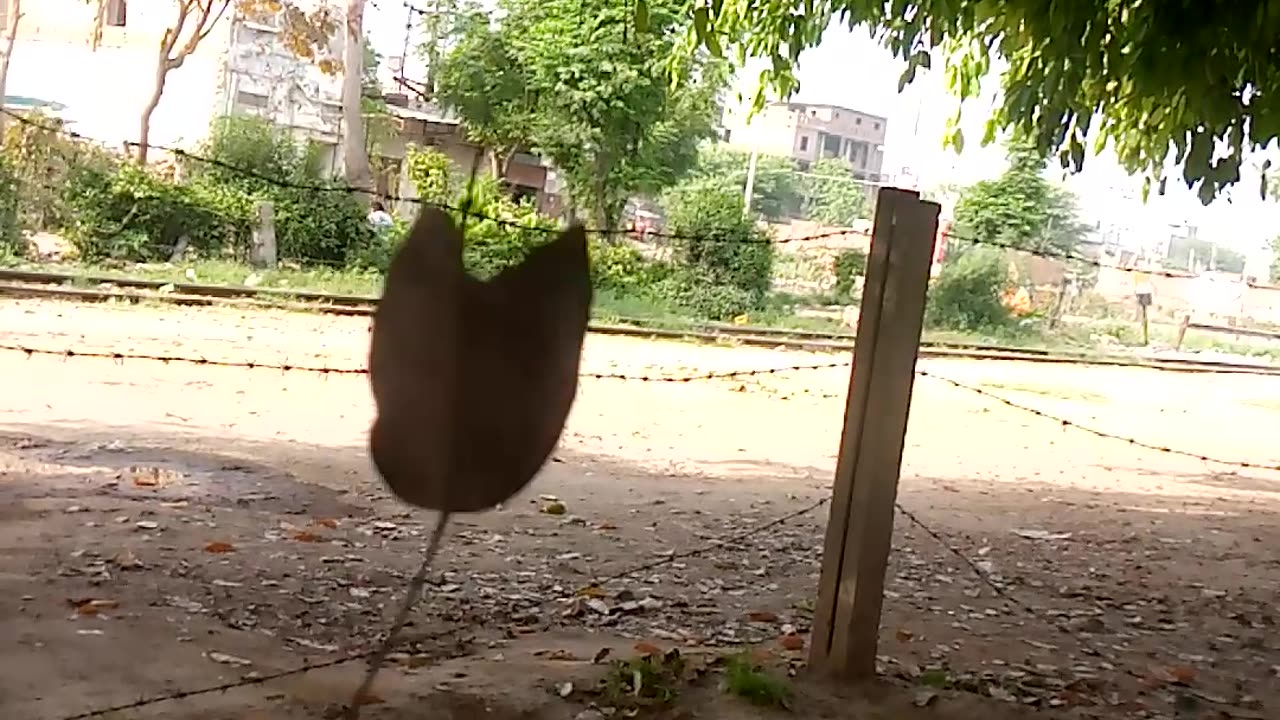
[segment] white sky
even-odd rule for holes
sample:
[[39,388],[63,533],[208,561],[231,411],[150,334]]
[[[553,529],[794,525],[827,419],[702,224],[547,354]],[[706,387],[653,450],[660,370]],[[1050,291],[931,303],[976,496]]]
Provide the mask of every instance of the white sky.
[[[962,155],[940,147],[944,124],[957,105],[944,87],[940,59],[935,57],[935,70],[922,74],[900,95],[896,85],[904,65],[872,40],[865,30],[851,31],[833,26],[825,35],[821,45],[803,54],[799,73],[801,87],[796,100],[847,106],[889,118],[885,150],[885,172],[895,172],[909,166],[925,187],[946,183],[966,184],[998,175],[1004,168],[1004,150],[998,146],[979,147],[983,126],[994,99],[995,81],[984,98],[966,103],[963,128],[967,145]],[[1206,208],[1180,181],[1169,180],[1165,197],[1152,196],[1144,206],[1141,200],[1141,177],[1128,177],[1109,154],[1086,157],[1084,172],[1066,180],[1080,199],[1082,219],[1130,227],[1136,241],[1145,235],[1167,235],[1169,223],[1185,222],[1198,226],[1200,237],[1246,252],[1261,251],[1269,239],[1280,234],[1280,203],[1261,201],[1257,192],[1259,177],[1252,169],[1242,170],[1242,183]],[[399,55],[403,47],[407,12],[402,0],[372,0],[366,11],[366,30],[383,56]],[[739,89],[747,96],[753,91],[760,66],[752,65],[739,74]],[[411,59],[407,70],[410,78],[421,78],[422,64]],[[416,30],[410,43],[416,43],[420,35]]]

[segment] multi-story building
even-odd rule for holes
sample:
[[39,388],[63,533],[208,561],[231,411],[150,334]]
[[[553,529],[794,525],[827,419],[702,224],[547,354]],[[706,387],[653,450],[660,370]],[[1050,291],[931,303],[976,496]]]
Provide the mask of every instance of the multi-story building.
[[725,113],[722,125],[724,142],[732,147],[794,158],[804,170],[818,160],[826,158],[842,158],[851,164],[856,176],[873,181],[880,180],[883,172],[883,156],[887,125],[887,118],[835,105],[775,102],[769,104],[748,121],[745,109]]
[[[97,4],[78,0],[26,0],[12,57],[6,91],[11,96],[25,96],[63,107],[57,112],[83,135],[117,146],[123,141],[137,141],[141,115],[154,89],[160,39],[175,19],[173,0],[107,0],[101,38],[96,49],[91,41]],[[340,165],[341,109],[340,97],[341,75],[326,75],[313,63],[293,56],[279,42],[280,29],[270,17],[256,24],[229,12],[222,16],[181,67],[168,73],[165,89],[151,122],[150,142],[154,145],[189,148],[206,137],[212,118],[234,112],[251,112],[297,130],[303,137],[320,142],[322,159],[336,171]],[[338,32],[328,52],[341,58],[343,35]],[[9,0],[0,0],[0,16],[8,11]],[[294,0],[308,4],[335,0]]]

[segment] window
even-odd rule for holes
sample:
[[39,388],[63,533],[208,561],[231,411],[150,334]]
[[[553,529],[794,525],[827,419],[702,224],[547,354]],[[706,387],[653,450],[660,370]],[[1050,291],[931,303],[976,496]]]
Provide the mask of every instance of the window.
[[127,22],[127,0],[108,0],[105,7],[103,20],[105,25],[113,27],[124,27]]
[[807,151],[808,147],[808,143],[809,139],[808,136],[803,136],[800,138],[800,142],[799,149],[802,151]]
[[855,117],[855,125],[861,125],[862,123],[862,119],[861,117],[857,117],[856,119]]
[[238,108],[261,109],[268,107],[269,98],[266,94],[249,91],[241,90],[236,93],[235,104]]
[[730,142],[732,132],[730,128],[725,128],[723,136],[723,142]]
[[874,121],[873,126],[875,130],[879,130],[881,127],[881,123],[879,122],[875,122]]

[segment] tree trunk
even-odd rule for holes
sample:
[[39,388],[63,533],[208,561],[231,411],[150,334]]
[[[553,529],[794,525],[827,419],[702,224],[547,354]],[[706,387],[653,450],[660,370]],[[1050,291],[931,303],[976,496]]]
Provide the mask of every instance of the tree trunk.
[[149,147],[149,138],[152,116],[160,103],[166,86],[170,63],[167,50],[161,55],[157,69],[153,92],[141,115],[139,127],[139,141],[136,151],[136,161],[139,166],[146,166]]
[[365,0],[347,0],[346,33],[344,51],[344,76],[342,93],[344,137],[343,142],[345,177],[349,185],[366,190],[373,190],[372,173],[366,148],[362,104],[362,91],[364,47],[363,18]]
[[[21,0],[10,0],[5,22],[3,42],[3,47],[0,51],[0,103],[2,103],[7,91],[7,78],[21,14]],[[3,135],[7,118],[4,114],[0,112],[0,141],[3,141]]]
[[490,148],[488,151],[491,173],[494,179],[500,182],[505,176],[505,169],[499,151],[495,148]]

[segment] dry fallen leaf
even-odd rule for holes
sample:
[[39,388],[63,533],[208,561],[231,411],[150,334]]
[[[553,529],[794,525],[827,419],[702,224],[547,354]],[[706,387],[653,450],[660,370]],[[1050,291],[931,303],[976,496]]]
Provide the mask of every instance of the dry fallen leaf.
[[84,599],[69,599],[68,602],[75,610],[78,615],[83,615],[88,616],[97,615],[101,610],[117,608],[119,605],[118,601],[113,600],[86,598]]
[[364,692],[358,699],[356,704],[363,706],[364,705],[371,705],[384,704],[386,701],[381,697],[371,692]]
[[215,541],[207,544],[204,548],[206,552],[218,554],[234,552],[234,546],[230,543],[219,541]]
[[785,635],[780,638],[780,643],[783,648],[790,651],[794,651],[803,650],[805,646],[805,642],[802,636],[794,634]]
[[338,520],[329,518],[315,520],[315,524],[330,529],[336,529],[339,525]]
[[303,530],[295,532],[291,536],[295,541],[311,543],[323,541],[321,536],[308,531]]
[[210,651],[205,654],[207,658],[214,662],[225,664],[243,666],[247,666],[253,663],[249,660],[232,655],[215,651]]
[[898,629],[896,632],[896,637],[899,642],[904,643],[910,642],[914,637],[911,631],[903,629]]
[[644,657],[661,655],[663,653],[662,649],[648,642],[641,641],[635,644],[634,649],[639,654]]
[[770,623],[774,623],[778,621],[778,617],[776,613],[768,611],[752,611],[747,613],[746,617],[751,622]]
[[611,648],[605,647],[599,650],[593,657],[592,664],[599,664],[611,654]]
[[1174,681],[1183,684],[1191,684],[1194,680],[1197,674],[1195,668],[1188,666],[1176,666],[1169,669],[1169,675]]

